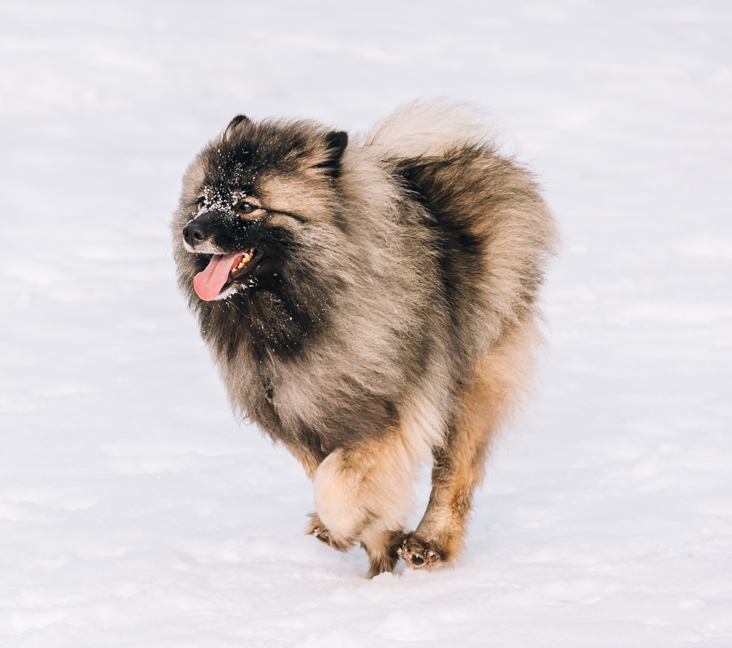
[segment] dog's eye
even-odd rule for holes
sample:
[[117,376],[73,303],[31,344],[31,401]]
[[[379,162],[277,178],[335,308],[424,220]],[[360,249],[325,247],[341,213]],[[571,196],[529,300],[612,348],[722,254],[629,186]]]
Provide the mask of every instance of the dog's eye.
[[201,196],[196,200],[194,204],[196,208],[200,210],[204,205],[206,200],[204,196]]
[[237,208],[237,213],[241,215],[245,215],[250,214],[258,209],[258,207],[250,203],[246,202],[241,202]]

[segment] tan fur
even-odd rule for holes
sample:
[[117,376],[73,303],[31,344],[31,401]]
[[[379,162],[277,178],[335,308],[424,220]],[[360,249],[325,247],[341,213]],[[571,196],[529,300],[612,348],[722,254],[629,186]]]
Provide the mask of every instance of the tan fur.
[[534,348],[542,342],[534,322],[516,324],[496,345],[496,349],[476,364],[469,380],[462,384],[458,393],[459,404],[443,446],[435,449],[432,480],[433,486],[427,509],[417,529],[404,540],[399,554],[413,567],[429,567],[441,562],[449,562],[459,557],[463,549],[465,530],[471,508],[474,490],[483,480],[485,463],[491,444],[510,419],[530,391]]
[[321,190],[304,180],[274,176],[263,181],[260,191],[261,201],[266,207],[291,212],[307,218],[317,218],[319,214],[326,213],[331,192]]
[[372,440],[357,449],[349,450],[339,449],[329,455],[315,471],[313,478],[318,519],[327,530],[334,546],[349,546],[355,542],[361,542],[369,554],[373,571],[379,574],[378,565],[390,551],[395,552],[396,547],[386,546],[393,539],[401,539],[403,526],[413,507],[413,483],[419,463],[401,429],[388,430],[384,438]]

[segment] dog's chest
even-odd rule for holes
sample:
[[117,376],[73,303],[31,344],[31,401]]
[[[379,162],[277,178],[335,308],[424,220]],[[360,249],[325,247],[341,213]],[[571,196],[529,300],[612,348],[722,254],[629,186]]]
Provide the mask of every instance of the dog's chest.
[[257,367],[257,371],[251,385],[251,392],[256,392],[257,398],[262,405],[273,410],[282,424],[286,427],[305,425],[316,419],[322,419],[322,404],[328,401],[327,395],[330,387],[327,380],[323,381],[323,376],[318,376],[294,367],[284,367],[276,364],[267,366],[263,363]]

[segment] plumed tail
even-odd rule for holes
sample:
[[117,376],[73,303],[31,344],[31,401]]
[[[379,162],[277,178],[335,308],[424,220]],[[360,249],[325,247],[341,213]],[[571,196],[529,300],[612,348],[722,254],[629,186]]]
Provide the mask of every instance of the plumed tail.
[[483,116],[474,107],[464,104],[456,104],[443,101],[414,101],[400,107],[371,131],[365,138],[364,146],[377,150],[380,156],[406,158],[422,156],[438,156],[457,147],[473,144],[486,144],[489,134]]

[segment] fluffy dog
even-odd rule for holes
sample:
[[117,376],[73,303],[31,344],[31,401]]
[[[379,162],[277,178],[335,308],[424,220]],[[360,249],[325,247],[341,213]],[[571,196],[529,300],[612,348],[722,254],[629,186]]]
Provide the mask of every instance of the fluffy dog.
[[[252,120],[240,115],[197,155],[185,174],[181,198],[172,226],[179,281],[220,371],[234,409],[292,451],[314,483],[316,509],[305,531],[341,551],[358,542],[368,551],[371,576],[393,569],[400,556],[414,569],[452,561],[461,553],[474,489],[481,482],[488,447],[528,391],[539,334],[537,298],[546,263],[555,250],[555,223],[529,174],[510,159],[501,156],[465,108],[416,103],[397,111],[369,134],[350,142],[347,134],[310,121]],[[413,505],[413,479],[420,463],[432,459],[432,489],[428,507],[415,531],[405,534],[404,525]]]

